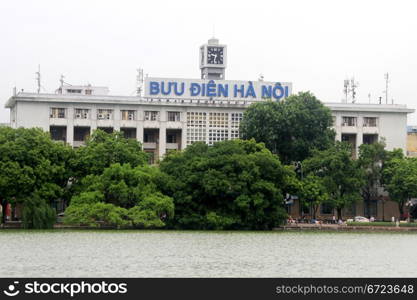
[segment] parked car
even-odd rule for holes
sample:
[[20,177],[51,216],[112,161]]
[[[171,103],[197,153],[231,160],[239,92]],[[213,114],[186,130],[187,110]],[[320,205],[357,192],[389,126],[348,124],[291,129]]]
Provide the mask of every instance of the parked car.
[[371,221],[367,218],[362,216],[356,216],[354,219],[355,222],[369,222]]

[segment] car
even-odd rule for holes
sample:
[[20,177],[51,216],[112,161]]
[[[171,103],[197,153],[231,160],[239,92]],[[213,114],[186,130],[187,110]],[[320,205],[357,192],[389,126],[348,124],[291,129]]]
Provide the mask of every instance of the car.
[[356,216],[354,219],[355,222],[369,222],[371,221],[367,218],[362,216]]

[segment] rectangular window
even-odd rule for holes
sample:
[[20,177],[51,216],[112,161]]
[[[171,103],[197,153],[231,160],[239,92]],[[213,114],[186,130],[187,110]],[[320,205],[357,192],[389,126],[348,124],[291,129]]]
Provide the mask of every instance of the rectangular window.
[[90,89],[86,89],[85,91],[85,95],[92,95],[92,90]]
[[100,120],[108,120],[113,119],[113,110],[111,109],[98,109],[97,115],[97,119]]
[[231,127],[234,128],[239,128],[240,124],[241,121],[243,117],[243,113],[232,113],[231,116]]
[[363,120],[363,127],[377,127],[377,118],[375,117],[364,117]]
[[167,134],[167,137],[166,142],[169,143],[177,143],[177,138],[176,134]]
[[174,112],[168,111],[170,112],[167,112],[168,117],[168,121],[173,122],[179,122],[180,120],[180,112]]
[[206,140],[206,128],[207,116],[206,112],[187,112],[187,143],[188,145],[198,141],[202,141],[205,142]]
[[66,109],[64,108],[51,108],[50,111],[50,118],[65,118],[66,116]]
[[76,107],[74,114],[74,119],[88,119],[89,117],[89,111],[91,110],[87,109],[77,109]]
[[159,111],[145,111],[145,120],[148,121],[159,121]]
[[356,126],[357,122],[357,118],[355,117],[346,117],[345,115],[342,119],[342,126]]
[[134,110],[121,110],[121,119],[124,120],[136,120],[136,111]]

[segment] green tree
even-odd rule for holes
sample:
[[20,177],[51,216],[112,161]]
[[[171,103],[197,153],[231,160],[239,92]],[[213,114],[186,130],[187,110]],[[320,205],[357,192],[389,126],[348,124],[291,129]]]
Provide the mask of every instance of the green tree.
[[166,194],[173,197],[175,205],[175,218],[169,223],[172,227],[198,229],[225,229],[229,228],[252,229],[267,229],[278,225],[287,217],[283,205],[283,194],[287,186],[284,179],[296,177],[288,173],[294,172],[289,168],[285,168],[275,156],[261,144],[257,144],[254,140],[246,141],[234,140],[230,141],[219,142],[211,146],[201,143],[195,143],[189,146],[183,151],[169,154],[161,163],[161,171],[168,175],[163,185]]
[[128,164],[121,165],[117,163],[105,169],[101,175],[89,175],[81,180],[77,193],[72,197],[70,205],[65,212],[65,222],[69,224],[79,224],[90,225],[95,222],[102,222],[108,225],[119,226],[124,226],[129,225],[137,227],[161,227],[165,225],[164,221],[174,216],[174,207],[173,200],[160,192],[159,185],[161,181],[160,177],[163,175],[158,168],[146,165],[133,168]]
[[101,130],[95,130],[91,136],[87,141],[85,146],[77,149],[75,158],[72,162],[72,166],[75,178],[77,179],[82,178],[90,174],[99,175],[107,168],[111,165],[117,163],[123,164],[128,163],[133,167],[145,165],[147,162],[148,156],[142,149],[141,143],[134,139],[126,139],[121,132],[107,133]]
[[310,174],[302,181],[301,196],[301,200],[311,207],[313,213],[312,215],[314,219],[316,219],[316,215],[319,208],[321,204],[329,201],[329,196],[326,188],[323,182],[323,178]]
[[283,162],[288,164],[294,161],[302,161],[311,155],[313,149],[323,150],[328,148],[333,145],[335,134],[331,128],[332,124],[332,118],[330,110],[321,103],[314,95],[309,92],[300,92],[299,94],[291,96],[279,102],[265,101],[253,104],[245,111],[240,130],[243,138],[248,139],[254,138],[258,142],[263,142],[270,151],[278,155]]
[[61,142],[55,142],[50,139],[49,133],[44,132],[38,128],[25,129],[23,128],[14,129],[3,126],[0,130],[0,197],[4,208],[9,203],[15,204],[19,203],[23,205],[23,223],[26,228],[46,228],[51,227],[52,213],[50,207],[54,201],[61,197],[65,192],[70,174],[69,162],[72,158],[74,154],[72,149]]
[[342,218],[342,209],[353,204],[361,198],[360,189],[364,185],[363,174],[356,161],[352,158],[351,145],[339,142],[336,142],[335,146],[329,149],[322,151],[315,151],[312,157],[303,162],[303,167],[307,175],[308,174],[312,174],[322,179],[322,183],[325,187],[329,196],[329,201],[328,203],[337,209],[338,218]]
[[404,207],[407,201],[408,201],[413,197],[417,197],[417,158],[404,158],[399,156],[398,153],[394,153],[386,164],[383,171],[385,189],[389,192],[390,199],[398,203],[398,206],[401,217],[404,217]]
[[[368,208],[367,211],[370,212],[370,205],[372,201],[377,201],[379,193],[379,189],[382,185],[382,172],[385,161],[387,157],[387,152],[385,149],[385,141],[380,142],[371,144],[362,144],[359,148],[359,152],[358,165],[361,169],[363,173],[364,183],[361,189],[361,194],[364,201],[364,205]],[[371,217],[368,212],[367,218]]]

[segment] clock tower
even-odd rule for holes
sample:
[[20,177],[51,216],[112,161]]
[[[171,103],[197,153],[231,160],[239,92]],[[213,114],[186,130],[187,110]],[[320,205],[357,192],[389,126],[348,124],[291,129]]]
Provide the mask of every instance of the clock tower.
[[225,80],[225,70],[227,62],[227,49],[226,45],[219,44],[219,40],[213,37],[205,44],[200,47],[200,59],[201,79]]

